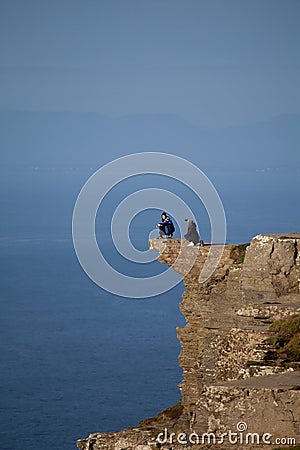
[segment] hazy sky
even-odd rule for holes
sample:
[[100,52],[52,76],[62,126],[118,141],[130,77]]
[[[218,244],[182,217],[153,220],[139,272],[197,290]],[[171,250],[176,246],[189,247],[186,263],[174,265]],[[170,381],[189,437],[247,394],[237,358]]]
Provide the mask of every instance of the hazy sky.
[[92,111],[111,116],[146,113],[174,113],[201,126],[215,127],[248,123],[271,118],[279,114],[300,112],[300,51],[300,0],[147,0],[0,0],[0,109],[47,111]]

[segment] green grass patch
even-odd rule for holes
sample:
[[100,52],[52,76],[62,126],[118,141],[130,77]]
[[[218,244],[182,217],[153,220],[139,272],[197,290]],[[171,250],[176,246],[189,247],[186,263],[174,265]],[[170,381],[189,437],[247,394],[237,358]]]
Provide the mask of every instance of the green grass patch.
[[275,352],[279,358],[283,358],[291,362],[300,362],[300,313],[292,316],[282,319],[276,321],[272,323],[269,329],[273,332],[273,336],[267,341],[275,347]]
[[183,411],[184,408],[180,402],[168,408],[161,413],[162,414],[163,414],[169,418],[175,420],[179,418],[182,415]]
[[235,264],[242,264],[244,261],[246,249],[250,244],[251,243],[243,243],[245,244],[240,244],[233,247],[232,248],[230,252],[230,258],[233,259]]

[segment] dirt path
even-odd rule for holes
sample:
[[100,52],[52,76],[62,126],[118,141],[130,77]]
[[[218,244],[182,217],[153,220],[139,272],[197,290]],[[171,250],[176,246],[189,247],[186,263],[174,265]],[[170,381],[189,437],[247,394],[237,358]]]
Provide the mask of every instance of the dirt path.
[[290,389],[296,387],[300,388],[300,371],[294,371],[292,372],[288,372],[284,374],[273,375],[261,376],[254,377],[238,380],[216,383],[213,385],[220,386],[229,386],[256,388],[264,388],[268,389],[271,388]]

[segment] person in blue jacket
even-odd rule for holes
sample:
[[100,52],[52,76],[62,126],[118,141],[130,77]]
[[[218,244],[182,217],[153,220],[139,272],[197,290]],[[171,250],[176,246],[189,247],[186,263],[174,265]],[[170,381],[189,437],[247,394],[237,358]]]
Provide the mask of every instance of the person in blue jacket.
[[166,212],[161,213],[161,217],[162,221],[155,226],[159,229],[159,234],[161,238],[166,238],[164,237],[171,238],[172,238],[174,233],[175,229],[174,225],[172,221],[169,217]]

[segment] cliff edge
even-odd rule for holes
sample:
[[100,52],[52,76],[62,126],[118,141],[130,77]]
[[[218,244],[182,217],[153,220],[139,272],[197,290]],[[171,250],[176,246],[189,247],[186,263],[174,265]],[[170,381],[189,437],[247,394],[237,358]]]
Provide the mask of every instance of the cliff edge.
[[[197,247],[188,247],[186,242],[175,239],[166,240],[152,239],[148,246],[160,253],[158,260],[182,274],[185,288],[180,308],[187,321],[186,327],[176,329],[182,349],[178,360],[183,370],[183,380],[179,386],[181,393],[181,402],[161,413],[157,417],[145,420],[139,426],[115,433],[97,433],[76,442],[80,450],[110,450],[135,449],[139,450],[193,448],[226,448],[273,448],[288,444],[295,446],[300,440],[300,351],[299,347],[300,323],[300,232],[286,235],[257,235],[249,245],[226,245],[220,261],[212,276],[203,283],[199,283],[199,277],[211,246]],[[195,259],[191,269],[186,275],[184,269],[190,262]]]

